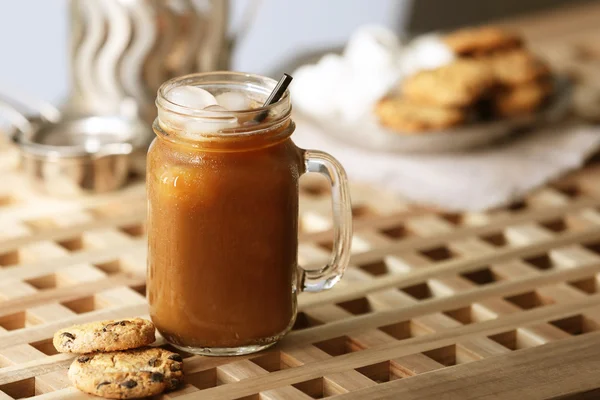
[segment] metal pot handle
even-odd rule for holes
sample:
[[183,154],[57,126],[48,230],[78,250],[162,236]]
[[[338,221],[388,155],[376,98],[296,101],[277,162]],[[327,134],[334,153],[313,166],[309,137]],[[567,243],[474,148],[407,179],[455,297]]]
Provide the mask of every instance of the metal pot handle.
[[[5,99],[10,99],[10,100],[25,106],[29,107],[39,113],[39,115],[49,122],[58,122],[62,116],[58,108],[46,101],[42,100],[23,91],[4,85],[0,85],[0,95]],[[10,92],[10,95],[5,94]]]
[[[24,113],[19,110],[5,99],[24,105],[38,112],[41,117],[50,122],[58,122],[61,118],[61,112],[51,104],[43,100],[36,98],[25,93],[23,91],[9,90],[5,87],[0,89],[1,100],[0,98],[0,115],[6,118],[16,129],[12,131],[7,132],[7,136],[14,141],[20,132],[27,134],[31,133],[34,128]],[[12,95],[5,95],[8,91]]]
[[4,101],[0,100],[0,115],[5,117],[16,129],[7,131],[6,134],[10,140],[15,140],[19,132],[25,133],[27,134],[32,132],[33,128],[31,124],[24,114],[19,111],[12,105]]

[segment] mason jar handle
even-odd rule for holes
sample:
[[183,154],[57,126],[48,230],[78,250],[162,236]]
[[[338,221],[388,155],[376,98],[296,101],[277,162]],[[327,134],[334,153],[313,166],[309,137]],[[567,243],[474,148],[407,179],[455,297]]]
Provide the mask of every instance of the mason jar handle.
[[349,262],[352,233],[352,217],[350,197],[346,174],[341,164],[333,157],[327,153],[315,150],[304,150],[305,172],[313,172],[321,174],[328,178],[331,185],[332,197],[333,225],[334,236],[332,253],[329,263],[321,269],[315,270],[308,270],[302,269],[303,281],[301,286],[303,291],[316,292],[333,287],[341,278]]

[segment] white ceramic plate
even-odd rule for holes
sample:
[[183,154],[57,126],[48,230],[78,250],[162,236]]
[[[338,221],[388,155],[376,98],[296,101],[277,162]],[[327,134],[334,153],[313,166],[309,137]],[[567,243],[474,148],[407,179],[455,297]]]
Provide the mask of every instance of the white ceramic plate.
[[562,119],[569,110],[571,101],[571,85],[567,79],[558,76],[555,80],[555,91],[544,108],[534,114],[516,118],[477,123],[442,131],[429,132],[420,134],[399,134],[383,127],[378,122],[376,116],[372,113],[365,119],[353,124],[335,118],[319,119],[309,116],[305,116],[320,127],[324,133],[350,144],[378,151],[397,152],[410,152],[433,153],[459,151],[484,146],[530,128]]

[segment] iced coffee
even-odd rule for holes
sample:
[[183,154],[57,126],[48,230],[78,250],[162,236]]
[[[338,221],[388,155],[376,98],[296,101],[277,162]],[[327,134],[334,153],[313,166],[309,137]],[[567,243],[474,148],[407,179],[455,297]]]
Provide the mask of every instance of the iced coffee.
[[[267,78],[235,73],[209,73],[178,78],[163,84],[157,102],[159,115],[153,126],[157,136],[148,153],[147,178],[148,202],[148,293],[151,317],[166,340],[184,350],[207,355],[232,355],[253,352],[272,345],[290,330],[296,315],[297,293],[302,290],[320,290],[334,284],[340,277],[346,264],[350,230],[348,195],[342,168],[329,156],[319,152],[307,152],[296,147],[290,137],[294,130],[289,93],[270,107],[261,106],[276,82]],[[337,246],[329,266],[319,271],[304,271],[297,266],[298,234],[298,179],[307,169],[326,174],[331,179],[335,199],[340,203],[336,233]]]

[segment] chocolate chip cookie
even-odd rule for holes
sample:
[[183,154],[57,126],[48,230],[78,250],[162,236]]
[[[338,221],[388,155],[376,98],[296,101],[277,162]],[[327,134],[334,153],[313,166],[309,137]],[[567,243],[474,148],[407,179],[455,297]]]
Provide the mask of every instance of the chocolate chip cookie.
[[160,348],[144,348],[117,352],[97,353],[82,355],[76,358],[71,365],[68,372],[69,378],[75,387],[87,393],[108,398],[119,399],[137,398],[155,395],[167,390],[175,389],[183,380],[183,361],[180,355]]
[[507,52],[499,53],[489,57],[489,61],[495,77],[501,85],[515,86],[546,78],[550,75],[550,69],[547,64],[543,62],[533,54],[525,50],[515,50]]
[[493,107],[496,115],[503,117],[510,117],[529,114],[534,112],[539,109],[552,91],[552,87],[548,82],[542,81],[536,81],[530,83],[507,89],[499,92],[493,99]]
[[411,103],[400,98],[394,98],[392,97],[383,99],[376,105],[375,112],[379,118],[381,124],[399,133],[419,133],[424,131],[448,128],[462,123],[466,119],[466,115],[461,109],[425,106]]
[[443,40],[450,49],[459,56],[475,56],[487,54],[502,50],[517,48],[522,46],[522,39],[517,35],[511,32],[497,27],[489,26],[479,27],[462,29],[443,36]]
[[130,349],[148,345],[155,341],[155,328],[151,321],[139,318],[134,318],[130,319],[126,319],[102,321],[79,325],[72,326],[58,331],[54,334],[53,343],[57,351],[65,353],[83,353],[100,352]]
[[434,69],[421,71],[405,79],[402,84],[402,93],[408,99],[416,103],[445,107],[464,107],[474,104],[477,100],[494,86],[495,82],[494,75],[488,63],[478,60],[458,60],[450,64]]

